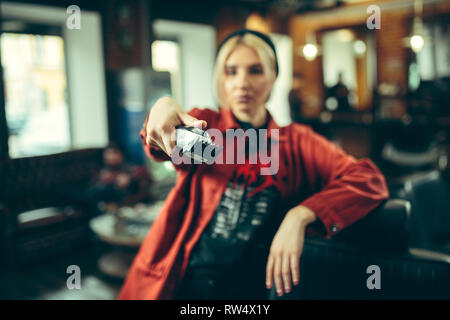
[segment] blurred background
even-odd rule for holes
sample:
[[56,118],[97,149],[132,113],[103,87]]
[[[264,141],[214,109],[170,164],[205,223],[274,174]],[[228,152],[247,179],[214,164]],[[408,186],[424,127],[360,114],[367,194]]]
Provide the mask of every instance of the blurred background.
[[[267,108],[280,125],[298,122],[308,125],[357,158],[370,157],[386,176],[392,198],[402,199],[409,202],[406,254],[418,254],[410,249],[427,250],[427,257],[448,271],[450,263],[450,210],[448,168],[450,115],[450,1],[436,0],[365,1],[361,0],[241,0],[219,1],[138,0],[84,1],[31,0],[0,3],[0,206],[0,299],[114,299],[131,261],[175,180],[175,173],[170,163],[155,163],[144,156],[139,131],[152,105],[159,97],[169,94],[188,110],[195,106],[218,110],[211,83],[216,47],[228,33],[243,27],[268,33],[275,42],[281,70]],[[69,290],[66,285],[68,265],[79,265],[82,276],[82,290]]]

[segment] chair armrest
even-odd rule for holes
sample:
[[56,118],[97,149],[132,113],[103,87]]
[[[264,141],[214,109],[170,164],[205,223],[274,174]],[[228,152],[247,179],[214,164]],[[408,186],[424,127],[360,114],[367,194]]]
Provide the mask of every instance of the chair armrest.
[[409,248],[409,251],[410,255],[416,258],[424,259],[425,260],[429,260],[446,263],[450,265],[450,255],[445,253],[440,252],[422,248]]
[[366,250],[386,252],[404,252],[408,249],[409,241],[409,225],[411,206],[409,201],[398,199],[389,199],[362,219],[338,233],[330,240],[340,242],[361,248]]
[[0,202],[0,269],[7,267],[9,263],[9,258],[11,254],[11,245],[15,236],[17,227],[16,216],[9,211],[7,207],[4,203]]

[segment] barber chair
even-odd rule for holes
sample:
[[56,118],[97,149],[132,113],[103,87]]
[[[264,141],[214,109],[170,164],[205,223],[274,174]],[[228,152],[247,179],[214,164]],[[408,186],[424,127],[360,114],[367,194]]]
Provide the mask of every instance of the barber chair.
[[[372,212],[362,219],[328,239],[306,238],[300,262],[300,283],[292,288],[291,292],[278,297],[274,288],[269,292],[268,299],[278,300],[339,299],[387,300],[394,299],[450,299],[450,256],[422,249],[410,248],[411,210],[411,204],[408,200],[396,199],[389,199]],[[379,288],[373,287],[371,278],[374,274],[373,267],[379,268]]]

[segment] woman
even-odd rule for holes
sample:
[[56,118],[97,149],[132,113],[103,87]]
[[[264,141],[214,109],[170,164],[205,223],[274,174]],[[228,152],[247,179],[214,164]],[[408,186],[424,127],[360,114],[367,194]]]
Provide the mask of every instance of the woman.
[[[195,108],[188,113],[169,97],[160,98],[152,108],[141,132],[143,143],[148,156],[158,160],[170,160],[175,144],[173,137],[175,128],[180,125],[216,129],[224,134],[231,129],[268,129],[273,135],[259,137],[259,143],[252,143],[248,138],[244,144],[237,143],[236,152],[245,155],[245,163],[182,164],[175,165],[178,174],[176,183],[135,259],[119,295],[119,299],[264,299],[273,285],[279,295],[289,292],[300,280],[299,262],[302,251],[305,235],[329,237],[363,217],[389,196],[384,177],[369,159],[356,160],[304,125],[294,124],[279,128],[265,107],[278,73],[276,52],[273,44],[267,36],[255,31],[240,30],[228,36],[220,45],[216,59],[215,82],[220,112]],[[249,160],[249,155],[268,145],[277,145],[276,154],[271,154],[276,169],[270,174],[261,174],[260,168],[268,165],[259,159],[256,164]],[[227,155],[231,148],[222,141],[223,153]]]

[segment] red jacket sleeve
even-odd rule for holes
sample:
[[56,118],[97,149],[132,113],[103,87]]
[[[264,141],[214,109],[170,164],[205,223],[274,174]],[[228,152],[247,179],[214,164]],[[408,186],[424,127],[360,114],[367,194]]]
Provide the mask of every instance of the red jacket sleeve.
[[169,156],[163,151],[159,148],[147,144],[146,139],[146,129],[149,115],[147,115],[143,126],[141,130],[140,131],[140,135],[144,150],[147,156],[152,159],[156,161],[166,161],[170,160]]
[[301,150],[304,161],[307,176],[310,185],[318,185],[319,191],[300,203],[315,212],[316,216],[326,229],[327,238],[362,218],[388,198],[389,194],[384,176],[370,159],[366,158],[358,160],[349,155],[322,136],[309,129],[302,139]]

